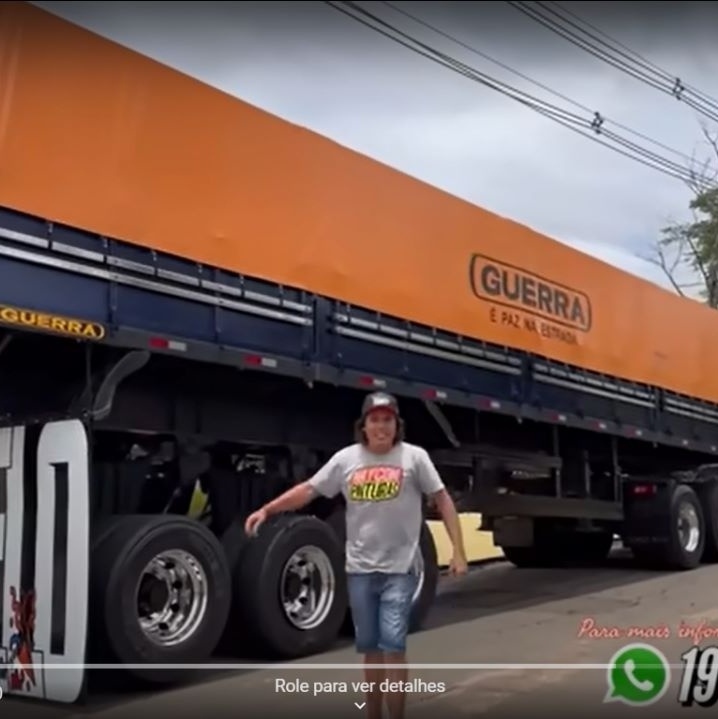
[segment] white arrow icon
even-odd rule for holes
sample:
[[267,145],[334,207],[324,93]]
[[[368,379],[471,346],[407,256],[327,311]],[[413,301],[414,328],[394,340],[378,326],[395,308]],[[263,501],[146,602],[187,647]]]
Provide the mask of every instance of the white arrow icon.
[[359,709],[361,709],[365,706],[366,702],[361,703],[355,702],[355,706]]

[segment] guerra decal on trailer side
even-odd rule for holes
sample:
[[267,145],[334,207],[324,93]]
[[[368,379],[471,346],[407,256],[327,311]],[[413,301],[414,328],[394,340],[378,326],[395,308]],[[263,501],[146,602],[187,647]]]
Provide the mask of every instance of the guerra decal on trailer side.
[[[0,584],[1,657],[0,684],[3,693],[69,703],[76,701],[83,690],[88,612],[89,550],[89,462],[88,441],[84,426],[79,420],[68,420],[37,426],[0,428]],[[49,665],[64,665],[72,666],[55,668]]]
[[38,331],[86,340],[102,340],[106,333],[104,326],[98,323],[80,319],[50,314],[29,309],[0,304],[0,324],[18,329]]
[[586,293],[520,268],[481,254],[475,254],[471,256],[469,273],[471,289],[477,298],[489,304],[488,318],[490,322],[512,327],[518,331],[538,334],[542,337],[574,345],[579,344],[580,334],[590,332],[593,320],[593,311],[590,298]]

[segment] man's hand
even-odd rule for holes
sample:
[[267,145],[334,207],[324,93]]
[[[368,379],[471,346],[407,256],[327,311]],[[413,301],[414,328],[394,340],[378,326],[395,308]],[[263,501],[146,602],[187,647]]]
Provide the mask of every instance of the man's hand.
[[466,574],[468,570],[463,540],[462,530],[458,514],[452,498],[446,489],[443,489],[438,492],[434,493],[431,497],[442,517],[445,527],[452,543],[453,551],[453,555],[449,564],[449,571],[452,576],[462,576]]
[[467,574],[468,568],[466,558],[462,555],[455,553],[452,557],[449,564],[449,571],[452,576],[462,576]]
[[260,508],[260,509],[251,514],[247,519],[245,523],[245,533],[251,537],[256,536],[260,526],[266,521],[268,514],[265,508]]
[[268,517],[285,512],[294,511],[303,507],[310,503],[314,497],[315,493],[310,483],[306,481],[295,486],[251,514],[247,519],[245,523],[245,530],[246,534],[252,537],[256,536],[261,525],[266,521]]

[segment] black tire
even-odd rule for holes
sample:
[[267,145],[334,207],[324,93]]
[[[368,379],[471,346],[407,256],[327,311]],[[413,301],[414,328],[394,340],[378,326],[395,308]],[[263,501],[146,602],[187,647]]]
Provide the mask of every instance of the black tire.
[[221,543],[224,550],[231,575],[233,576],[242,560],[245,552],[251,541],[245,531],[246,515],[240,515],[233,520],[224,532],[221,538]]
[[[706,541],[706,523],[701,503],[695,491],[687,485],[678,485],[672,495],[670,505],[668,542],[666,546],[663,559],[665,564],[668,568],[682,570],[693,569],[700,565]],[[697,521],[698,537],[694,546],[688,548],[682,544],[678,529],[680,513],[683,507],[689,508]]]
[[[233,583],[251,541],[245,531],[246,515],[240,515],[231,522],[222,536],[221,541],[226,557]],[[218,647],[220,651],[237,657],[246,646],[247,634],[245,627],[246,623],[242,621],[235,610],[238,600],[234,598],[225,628]]]
[[[338,637],[347,606],[346,582],[342,552],[336,536],[325,523],[314,517],[285,515],[272,518],[261,526],[257,537],[252,539],[245,547],[234,575],[234,590],[233,625],[240,625],[243,635],[264,654],[287,659],[315,654],[329,649]],[[315,625],[302,628],[290,620],[282,604],[282,578],[286,565],[295,553],[305,547],[313,547],[318,551],[316,560],[322,562],[329,577],[328,583],[318,583],[319,591],[331,590],[324,616]],[[289,580],[289,590],[293,589],[293,580]]]
[[424,625],[435,602],[439,575],[438,558],[436,546],[431,532],[427,523],[423,521],[420,536],[420,558],[422,563],[421,572],[422,580],[413,601],[409,630],[413,633],[419,631]]
[[[692,570],[700,565],[706,542],[706,522],[700,499],[694,490],[689,485],[677,485],[672,492],[664,518],[664,540],[661,544],[633,546],[630,547],[636,559],[646,567],[673,570]],[[679,519],[683,507],[692,510],[694,519],[697,523],[697,540],[691,547],[686,547],[679,534]]]
[[[231,577],[222,547],[210,531],[194,520],[174,515],[130,515],[103,520],[94,531],[91,584],[91,629],[93,636],[93,651],[123,664],[148,664],[199,663],[209,658],[217,646],[227,620],[231,603]],[[148,637],[141,627],[139,619],[138,593],[144,570],[151,560],[170,551],[180,551],[192,556],[205,575],[206,602],[203,613],[187,638],[171,646],[164,646]],[[169,684],[187,680],[187,670],[129,668],[128,672],[138,679],[156,684]]]
[[[413,601],[410,623],[410,632],[416,632],[424,625],[435,600],[439,576],[438,557],[434,539],[427,523],[423,521],[420,538],[421,581]],[[346,528],[345,511],[343,507],[334,511],[327,519],[327,523],[335,533],[341,545],[343,558],[345,554]],[[342,633],[349,636],[353,635],[354,631],[350,608],[347,606],[347,613],[342,626]]]
[[[346,551],[346,536],[345,509],[341,507],[334,510],[325,520],[327,524],[333,531],[339,544],[342,556],[343,563],[345,563]],[[354,630],[351,611],[347,601],[347,607],[340,629],[340,635],[348,637],[353,636]]]

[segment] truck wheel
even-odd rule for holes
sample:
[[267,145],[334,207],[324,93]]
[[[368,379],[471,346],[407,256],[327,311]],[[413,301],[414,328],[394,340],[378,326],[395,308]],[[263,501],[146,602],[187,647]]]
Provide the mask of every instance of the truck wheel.
[[700,565],[706,541],[705,520],[700,501],[695,491],[687,485],[678,485],[671,498],[669,517],[670,526],[668,540],[666,547],[665,562],[670,568],[683,569],[692,569]]
[[[222,547],[210,531],[194,520],[174,515],[131,515],[112,519],[99,526],[94,545],[91,583],[93,613],[92,628],[99,646],[123,664],[146,664],[199,663],[210,657],[218,643],[228,616],[231,599],[231,577]],[[129,668],[129,672],[137,678],[154,683],[173,683],[187,680],[187,670]]]
[[251,540],[247,535],[245,531],[245,524],[247,516],[243,514],[234,519],[229,525],[222,535],[221,541],[227,560],[231,575],[234,576],[236,570],[242,560],[243,555]]
[[662,544],[642,546],[630,546],[634,556],[641,562],[651,567],[655,566],[677,570],[690,570],[700,565],[706,542],[706,524],[705,517],[698,495],[689,485],[677,485],[673,491],[664,518],[666,535]]
[[260,529],[257,537],[251,540],[244,549],[234,576],[234,617],[232,623],[266,652],[284,658],[294,658],[318,653],[329,648],[337,638],[347,607],[345,576],[342,553],[335,535],[325,523],[313,517],[303,516],[280,516],[268,520]]
[[435,601],[439,575],[438,556],[433,536],[426,522],[422,522],[419,550],[417,558],[417,565],[415,569],[419,575],[419,582],[413,598],[412,611],[410,622],[410,631],[415,632],[420,630],[423,626]]
[[[434,603],[439,576],[438,557],[433,536],[426,522],[423,522],[420,538],[420,553],[417,558],[415,569],[419,575],[419,582],[413,599],[412,614],[410,622],[410,631],[414,632],[419,630],[423,625]],[[345,512],[344,507],[336,510],[328,517],[326,521],[336,535],[341,545],[343,558],[345,554],[346,533]],[[342,628],[342,633],[351,636],[354,631],[349,607]]]

